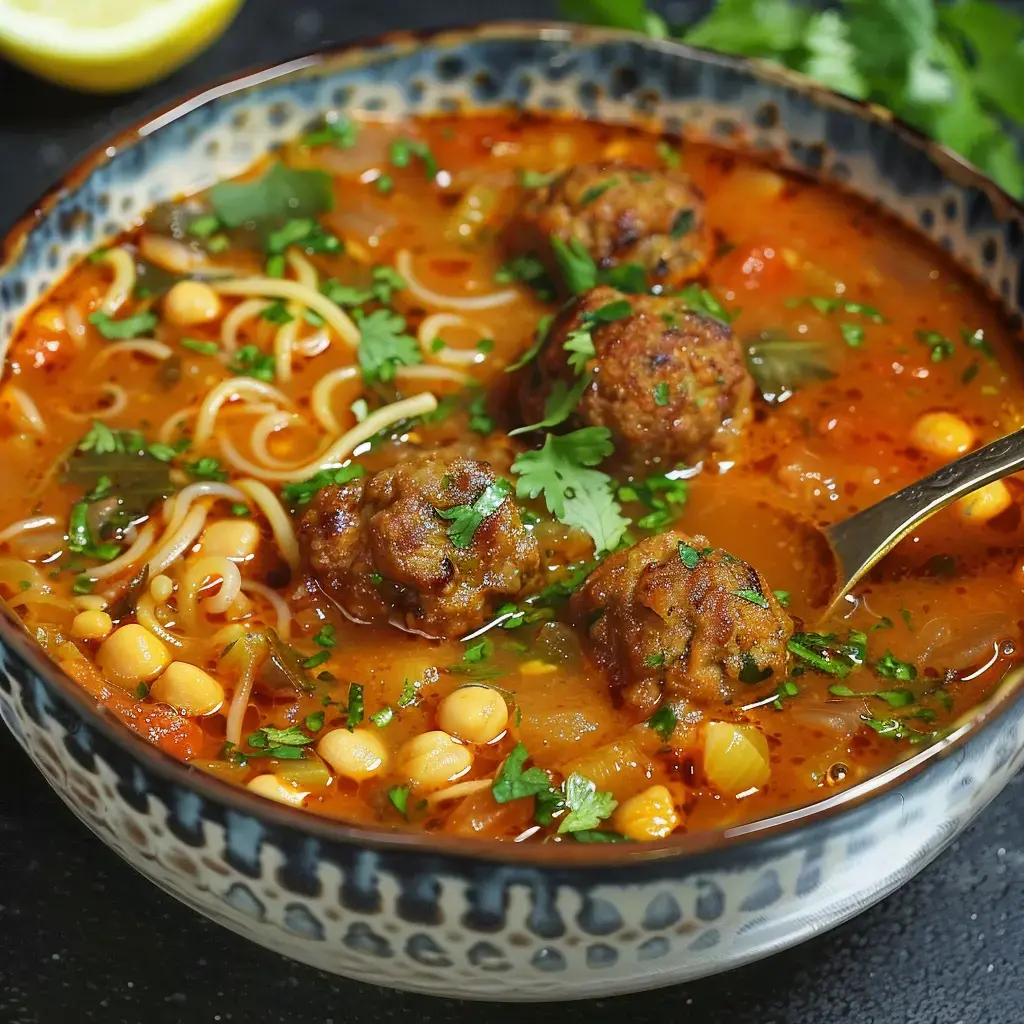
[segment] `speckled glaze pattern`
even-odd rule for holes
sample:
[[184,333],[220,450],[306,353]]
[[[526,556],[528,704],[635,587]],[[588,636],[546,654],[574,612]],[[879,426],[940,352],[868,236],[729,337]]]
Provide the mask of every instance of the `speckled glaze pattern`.
[[[424,992],[512,1001],[581,998],[666,985],[720,971],[784,948],[856,914],[921,869],[987,804],[1024,762],[1024,694],[1019,679],[1008,680],[988,707],[944,741],[840,799],[760,825],[643,849],[516,849],[365,834],[263,801],[173,762],[122,728],[58,673],[6,611],[0,621],[0,714],[57,792],[95,833],[155,883],[216,922],[288,956],[343,975]],[[769,152],[781,163],[839,183],[913,225],[971,269],[1017,315],[1023,304],[1021,211],[980,176],[874,111],[849,103],[781,71],[617,33],[581,28],[502,25],[417,39],[404,35],[360,51],[313,57],[208,92],[155,119],[90,160],[8,238],[0,274],[0,337],[6,346],[19,316],[83,254],[133,222],[154,203],[235,173],[327,111],[359,110],[382,115],[506,107],[583,113]]]

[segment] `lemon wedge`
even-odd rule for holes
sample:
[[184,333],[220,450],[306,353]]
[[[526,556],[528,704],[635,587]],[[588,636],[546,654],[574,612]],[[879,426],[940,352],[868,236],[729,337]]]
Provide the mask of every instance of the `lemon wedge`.
[[223,32],[239,8],[243,0],[0,0],[0,53],[39,76],[76,89],[97,92],[121,92],[142,86],[171,72],[209,44]]

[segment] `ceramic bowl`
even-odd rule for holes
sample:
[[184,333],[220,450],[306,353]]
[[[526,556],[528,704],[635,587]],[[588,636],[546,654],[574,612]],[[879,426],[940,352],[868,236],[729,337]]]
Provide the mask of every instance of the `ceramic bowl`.
[[[752,961],[832,927],[883,897],[927,864],[988,803],[1024,761],[1024,689],[1014,677],[944,741],[835,799],[754,825],[642,847],[514,847],[357,830],[263,800],[180,764],[125,730],[55,668],[6,609],[0,619],[0,714],[66,804],[105,842],[160,887],[227,928],[294,959],[340,974],[422,992],[510,1001],[601,996],[688,980]],[[331,109],[384,115],[514,107],[537,111],[569,111],[764,151],[779,163],[849,189],[911,225],[966,265],[1015,315],[1024,303],[1022,211],[973,169],[894,122],[886,112],[850,102],[779,69],[613,31],[568,26],[503,24],[417,37],[402,34],[346,52],[318,54],[217,86],[156,117],[95,153],[7,237],[0,275],[0,339],[6,347],[19,316],[84,254],[138,219],[153,204],[230,176]]]

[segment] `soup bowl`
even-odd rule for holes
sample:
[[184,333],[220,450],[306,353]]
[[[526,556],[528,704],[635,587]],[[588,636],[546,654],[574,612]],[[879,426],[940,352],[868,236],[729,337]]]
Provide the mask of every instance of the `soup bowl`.
[[[1024,689],[1018,672],[935,745],[914,751],[897,766],[830,799],[759,823],[639,846],[521,846],[355,828],[276,804],[179,763],[124,728],[53,665],[6,606],[0,614],[0,714],[21,745],[73,812],[109,846],[165,891],[240,935],[309,965],[384,985],[451,996],[509,1000],[572,999],[663,986],[735,967],[808,938],[867,908],[920,870],[973,819],[1024,762]],[[615,31],[559,25],[500,24],[424,36],[400,35],[341,52],[323,52],[213,87],[112,141],[81,164],[7,236],[0,273],[0,336],[7,347],[19,317],[83,255],[129,226],[154,204],[237,173],[330,109],[378,116],[509,108],[568,112],[671,132],[763,153],[779,165],[834,183],[920,231],[976,276],[1013,317],[1024,307],[1022,210],[974,169],[897,123],[885,111],[854,103],[780,69]]]

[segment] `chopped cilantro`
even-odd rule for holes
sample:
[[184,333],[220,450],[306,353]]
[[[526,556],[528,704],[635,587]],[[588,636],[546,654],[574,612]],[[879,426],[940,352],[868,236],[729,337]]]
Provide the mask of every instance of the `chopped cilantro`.
[[219,459],[212,457],[203,457],[193,462],[183,464],[182,468],[196,480],[207,480],[223,482],[227,480],[229,475],[223,468]]
[[596,200],[607,191],[621,183],[620,178],[614,176],[606,180],[590,187],[585,190],[580,197],[579,202],[581,206],[587,206]]
[[545,186],[551,183],[559,176],[560,172],[556,171],[546,172],[541,172],[529,169],[518,169],[518,177],[520,186],[524,188],[534,190]]
[[219,230],[221,225],[217,217],[211,214],[199,215],[188,223],[187,229],[187,233],[197,238],[204,239],[208,238]]
[[357,123],[346,118],[339,118],[338,120],[324,123],[322,127],[309,132],[300,139],[304,146],[314,148],[329,145],[344,149],[351,148],[356,144],[359,128]]
[[100,310],[89,315],[88,320],[106,340],[124,340],[142,337],[150,335],[159,322],[158,317],[153,312],[145,311],[131,316],[116,320]]
[[934,331],[919,330],[914,333],[919,341],[930,349],[930,358],[932,362],[940,362],[953,356],[955,352],[953,343],[941,333]]
[[681,156],[677,149],[666,140],[660,140],[656,143],[655,150],[656,154],[661,162],[667,167],[671,169],[677,169],[681,164]]
[[993,350],[985,338],[985,334],[983,329],[979,328],[972,332],[961,327],[961,336],[964,342],[968,347],[981,352],[987,357],[991,359],[995,358]]
[[390,159],[393,166],[400,169],[408,167],[414,157],[418,158],[423,162],[425,174],[428,180],[432,180],[436,177],[438,169],[437,163],[427,144],[422,141],[401,137],[392,141],[389,151]]
[[312,669],[317,668],[326,662],[330,659],[330,652],[326,650],[322,650],[305,659],[302,663],[302,667],[306,669]]
[[461,505],[446,509],[435,508],[435,512],[444,519],[452,522],[445,532],[456,548],[465,548],[471,545],[474,533],[483,521],[498,510],[512,491],[512,485],[506,480],[499,478],[489,484],[471,505]]
[[884,678],[905,682],[913,682],[917,677],[917,669],[913,664],[897,659],[889,650],[874,666],[874,671]]
[[407,817],[407,807],[410,790],[410,786],[396,786],[388,788],[388,798],[390,802],[400,814]]
[[183,347],[196,353],[211,356],[216,355],[220,352],[220,347],[217,342],[196,339],[187,337],[179,339],[179,344]]
[[591,535],[597,552],[612,551],[618,546],[629,523],[615,498],[611,478],[593,467],[613,451],[609,431],[605,427],[587,427],[562,435],[547,434],[541,450],[520,453],[511,469],[517,477],[517,496],[521,499],[538,497],[543,493],[548,511],[561,522],[578,528]]
[[783,590],[773,590],[773,594],[781,607],[786,608],[789,606],[791,598],[790,592]]
[[685,286],[678,294],[689,309],[704,316],[710,317],[729,324],[734,318],[735,314],[730,312],[712,293],[694,282]]
[[469,663],[480,662],[485,660],[490,657],[493,652],[493,643],[486,637],[466,647],[463,656],[463,660]]
[[330,469],[321,470],[306,480],[284,485],[281,490],[281,497],[292,506],[306,505],[320,489],[328,486],[345,484],[364,475],[365,469],[361,464],[351,464],[347,466]]
[[567,777],[563,785],[564,801],[569,812],[559,821],[558,832],[563,834],[593,829],[602,821],[610,817],[617,804],[611,793],[598,791],[596,783],[575,772]]
[[667,406],[670,400],[670,388],[667,382],[661,381],[656,384],[652,390],[653,399],[657,406]]
[[695,221],[695,215],[693,209],[684,209],[678,213],[674,219],[670,229],[670,236],[674,239],[681,239],[693,229]]
[[496,802],[503,804],[513,800],[536,796],[547,791],[552,787],[548,774],[538,767],[532,767],[524,771],[523,766],[529,755],[525,745],[519,741],[505,760],[495,777],[492,787],[492,794]]
[[393,190],[394,184],[393,178],[386,173],[382,173],[375,179],[374,184],[377,191],[383,195],[389,194]]
[[517,360],[504,369],[506,373],[514,372],[531,362],[539,353],[545,342],[554,318],[550,315],[545,315],[539,319],[535,332],[533,343]]
[[788,650],[797,657],[819,671],[840,678],[845,678],[858,664],[859,645],[844,645],[835,634],[806,633],[796,632],[788,642]]
[[364,693],[362,684],[351,683],[349,688],[346,718],[346,727],[350,732],[362,722],[364,713]]
[[700,552],[685,542],[680,541],[678,545],[679,558],[687,569],[695,569],[702,557]]
[[369,716],[369,720],[378,728],[384,728],[391,723],[394,717],[394,711],[389,705],[373,713]]
[[266,251],[272,255],[281,255],[290,246],[299,245],[307,251],[317,253],[336,254],[342,251],[342,243],[336,236],[324,231],[314,218],[296,218],[288,221],[280,228],[269,233],[266,242]]
[[557,236],[552,235],[550,241],[553,252],[567,290],[575,295],[579,295],[595,287],[598,282],[598,268],[584,245],[577,238],[572,238],[567,242]]
[[406,333],[406,320],[388,309],[380,309],[366,315],[360,310],[355,311],[355,319],[360,331],[361,339],[358,351],[358,359],[362,372],[364,382],[370,384],[380,381],[386,382],[392,380],[398,367],[422,363],[422,354],[415,338]]
[[334,625],[328,623],[323,625],[316,635],[313,638],[314,643],[327,648],[331,648],[336,646],[336,629]]
[[[260,318],[265,321],[275,325],[284,325],[293,321],[295,318],[288,310],[284,300],[275,300],[266,307],[260,314]],[[247,346],[245,347],[255,349],[255,346]]]
[[410,706],[414,704],[416,700],[416,686],[414,681],[407,678],[404,681],[402,691],[397,701],[398,706],[402,708]]
[[736,596],[761,608],[768,608],[769,604],[767,600],[759,590],[744,588],[731,592]]
[[667,741],[675,730],[678,719],[673,709],[667,705],[662,705],[647,721],[647,725],[658,734],[662,740]]
[[847,322],[840,322],[839,327],[844,340],[848,346],[856,348],[862,344],[864,337],[864,328],[860,325]]

